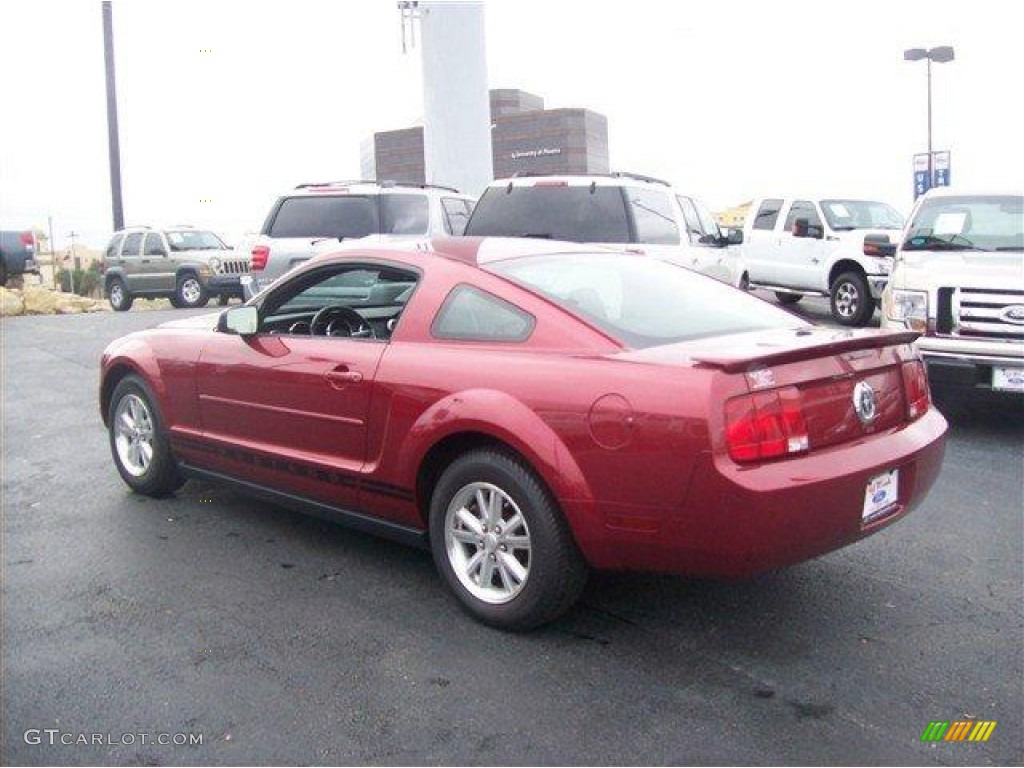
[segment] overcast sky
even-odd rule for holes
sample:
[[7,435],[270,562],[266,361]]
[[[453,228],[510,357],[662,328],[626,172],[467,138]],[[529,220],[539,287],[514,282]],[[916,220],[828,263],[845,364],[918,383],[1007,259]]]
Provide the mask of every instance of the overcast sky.
[[[885,199],[906,213],[912,200],[912,156],[926,145],[926,75],[924,62],[903,62],[904,48],[954,45],[956,61],[934,66],[934,148],[952,150],[952,184],[964,188],[1023,188],[1024,65],[1022,4],[1005,0],[858,0],[854,2],[574,2],[558,0],[485,0],[489,86],[522,89],[543,96],[548,107],[586,107],[607,115],[612,168],[661,176],[720,210],[762,192],[813,192]],[[399,15],[394,0],[254,2],[113,0],[125,218],[128,223],[186,222],[212,227],[231,240],[259,227],[275,195],[303,181],[359,177],[360,142],[375,132],[414,124],[423,117],[418,50],[402,55]],[[74,231],[95,248],[104,245],[111,228],[100,0],[3,0],[0,4],[0,227],[42,226],[51,214],[58,246]]]

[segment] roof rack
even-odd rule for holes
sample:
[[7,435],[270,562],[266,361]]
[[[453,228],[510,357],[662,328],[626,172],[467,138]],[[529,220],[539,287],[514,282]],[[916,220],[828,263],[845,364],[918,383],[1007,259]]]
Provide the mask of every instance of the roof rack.
[[382,183],[375,180],[356,179],[358,180],[343,180],[322,182],[304,183],[297,185],[294,189],[300,189],[316,187],[337,186],[356,184],[375,184]]
[[655,183],[670,187],[672,185],[667,181],[653,177],[626,171],[621,171],[619,172],[613,172],[608,175],[614,178],[629,178],[650,183]]
[[356,184],[374,184],[384,187],[404,186],[425,189],[441,189],[461,194],[459,190],[450,186],[414,181],[392,180],[362,179],[357,179],[353,180],[345,180],[309,183],[298,184],[294,189],[300,189],[321,187],[355,185]]
[[510,178],[523,178],[553,176],[568,176],[591,177],[614,178],[627,178],[650,183],[660,184],[666,186],[671,186],[670,182],[657,178],[631,172],[625,171],[605,173],[586,173],[568,172],[558,173],[526,171],[516,171]]

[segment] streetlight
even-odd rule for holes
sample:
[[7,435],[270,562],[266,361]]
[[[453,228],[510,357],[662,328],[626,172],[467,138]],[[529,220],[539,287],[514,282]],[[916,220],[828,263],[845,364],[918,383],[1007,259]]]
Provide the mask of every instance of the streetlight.
[[927,142],[928,164],[928,185],[932,186],[934,179],[932,144],[932,110],[931,65],[933,61],[937,63],[946,63],[954,60],[954,49],[950,46],[940,46],[929,49],[919,48],[905,49],[904,54],[904,61],[926,60],[927,68]]

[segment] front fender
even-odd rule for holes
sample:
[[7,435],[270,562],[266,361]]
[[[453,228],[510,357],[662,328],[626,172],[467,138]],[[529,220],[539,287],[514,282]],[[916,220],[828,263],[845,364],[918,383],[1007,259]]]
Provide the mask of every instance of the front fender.
[[158,362],[152,349],[140,339],[130,336],[113,341],[106,349],[101,358],[99,405],[104,424],[108,426],[107,420],[111,395],[118,382],[126,375],[133,373],[141,376],[158,401],[158,406],[163,414],[167,415],[167,395],[166,388],[161,376]]

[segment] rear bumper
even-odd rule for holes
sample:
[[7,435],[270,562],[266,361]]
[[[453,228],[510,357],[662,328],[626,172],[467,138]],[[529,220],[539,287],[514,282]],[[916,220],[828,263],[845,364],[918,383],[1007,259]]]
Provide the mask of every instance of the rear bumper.
[[240,278],[241,284],[242,295],[245,300],[250,299],[269,285],[273,281],[268,278],[263,278],[253,275],[244,275]]
[[12,275],[27,273],[33,273],[38,274],[39,268],[36,262],[32,256],[13,254],[8,254],[3,257],[7,274]]
[[[695,468],[685,504],[677,510],[634,510],[635,518],[650,521],[647,530],[624,530],[621,521],[630,517],[618,508],[613,517],[598,504],[596,517],[602,520],[601,533],[580,543],[586,556],[595,568],[652,571],[737,578],[785,567],[826,553],[859,540],[902,518],[925,498],[941,469],[947,423],[934,407],[925,416],[910,424],[858,442],[822,449],[806,456],[746,468],[735,464],[728,457],[705,454]],[[891,469],[899,470],[898,499],[885,513],[865,523],[862,518],[868,481]]]

